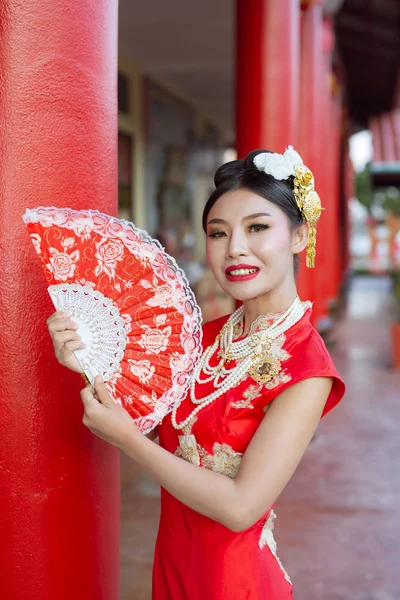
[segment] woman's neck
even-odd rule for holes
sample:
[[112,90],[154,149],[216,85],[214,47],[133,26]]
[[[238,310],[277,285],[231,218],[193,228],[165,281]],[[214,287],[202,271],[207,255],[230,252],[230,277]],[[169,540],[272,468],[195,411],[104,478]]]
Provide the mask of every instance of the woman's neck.
[[297,295],[296,285],[294,285],[280,294],[271,292],[262,296],[249,300],[243,302],[244,312],[244,328],[243,335],[247,335],[253,322],[261,315],[274,314],[278,314],[286,311],[293,303]]

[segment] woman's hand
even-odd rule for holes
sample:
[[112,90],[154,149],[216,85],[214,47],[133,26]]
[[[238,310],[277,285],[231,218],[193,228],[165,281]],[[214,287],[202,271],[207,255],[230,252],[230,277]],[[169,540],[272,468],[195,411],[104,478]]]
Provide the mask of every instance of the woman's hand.
[[95,388],[88,386],[81,391],[81,396],[85,410],[83,418],[83,424],[90,429],[90,431],[102,439],[123,451],[128,437],[136,430],[138,435],[142,435],[125,409],[117,403],[110,395],[101,377],[97,376],[95,382]]
[[47,320],[48,329],[53,343],[55,354],[60,364],[70,369],[79,373],[83,372],[73,352],[78,349],[82,349],[86,346],[82,342],[80,337],[76,332],[78,325],[72,321],[69,314],[57,311],[50,316]]

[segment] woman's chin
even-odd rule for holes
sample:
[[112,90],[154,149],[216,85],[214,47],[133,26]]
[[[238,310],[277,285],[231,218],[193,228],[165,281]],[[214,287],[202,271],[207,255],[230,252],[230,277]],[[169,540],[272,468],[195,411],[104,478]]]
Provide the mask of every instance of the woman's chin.
[[244,302],[252,300],[258,297],[260,294],[254,291],[247,290],[239,290],[225,289],[224,291],[232,297],[235,301],[240,302]]
[[219,281],[217,280],[219,284],[223,291],[231,297],[238,302],[244,302],[248,301],[253,300],[258,297],[263,295],[269,291],[264,288],[260,288],[260,286],[256,286],[252,281],[247,282],[233,283],[225,281]]

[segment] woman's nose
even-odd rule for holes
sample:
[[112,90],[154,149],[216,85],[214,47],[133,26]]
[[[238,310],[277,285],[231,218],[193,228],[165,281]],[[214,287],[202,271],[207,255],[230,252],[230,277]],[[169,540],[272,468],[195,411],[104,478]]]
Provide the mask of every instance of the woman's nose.
[[247,255],[248,253],[247,245],[242,235],[238,234],[232,234],[230,238],[228,246],[227,251],[228,258],[234,258]]

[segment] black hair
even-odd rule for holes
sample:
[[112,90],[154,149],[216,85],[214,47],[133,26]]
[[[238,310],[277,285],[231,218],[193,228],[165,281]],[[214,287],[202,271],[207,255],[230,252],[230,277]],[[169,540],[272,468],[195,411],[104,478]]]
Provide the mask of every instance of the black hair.
[[[271,153],[271,151],[262,149],[250,152],[245,158],[228,162],[219,167],[214,176],[215,187],[204,208],[202,222],[204,231],[206,231],[208,214],[215,203],[222,195],[228,192],[240,189],[246,189],[266,199],[279,207],[286,215],[292,227],[296,228],[303,224],[303,218],[296,202],[293,192],[294,180],[293,176],[283,180],[278,180],[258,169],[253,162],[255,157],[261,153]],[[297,271],[298,261],[298,255],[294,256],[295,271]]]

